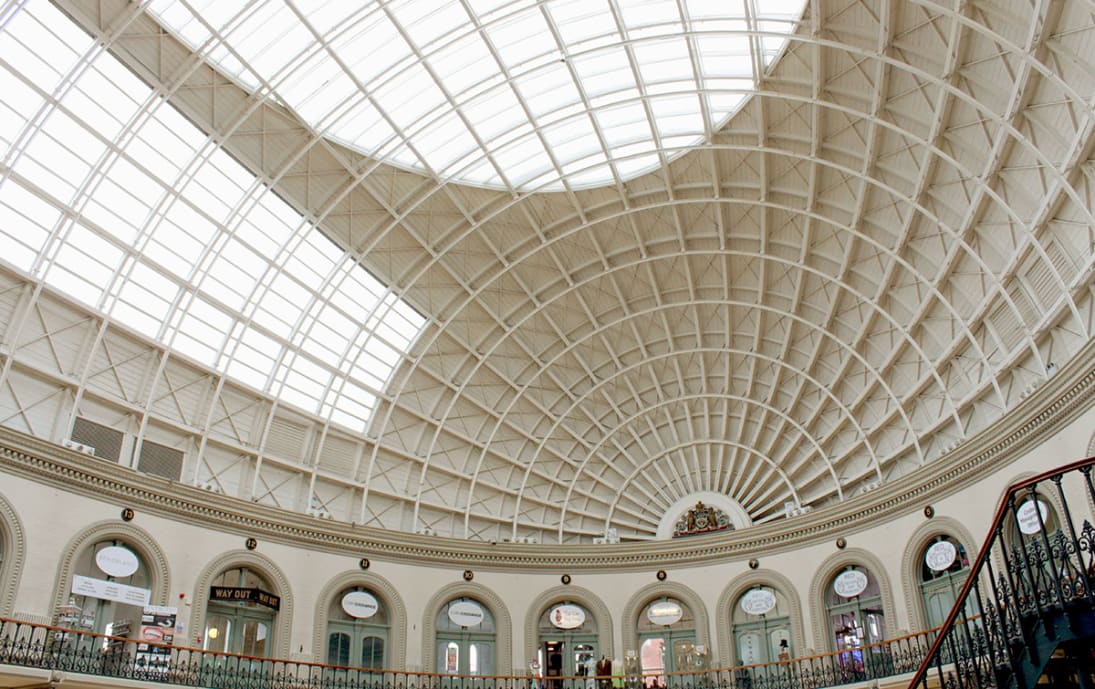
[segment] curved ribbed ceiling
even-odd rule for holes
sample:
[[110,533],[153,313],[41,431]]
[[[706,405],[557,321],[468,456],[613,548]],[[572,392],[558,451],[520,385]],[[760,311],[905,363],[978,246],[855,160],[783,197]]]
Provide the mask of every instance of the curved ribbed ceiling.
[[[154,395],[125,401],[146,419],[140,434],[194,435],[184,478],[254,500],[382,527],[482,539],[588,540],[614,528],[623,539],[652,539],[669,506],[702,492],[725,494],[759,524],[840,502],[933,462],[1000,419],[1088,343],[1092,332],[1092,150],[1095,38],[1090,2],[941,3],[913,0],[822,0],[809,5],[788,45],[735,115],[685,152],[650,135],[657,168],[626,181],[610,158],[631,153],[608,146],[605,185],[580,190],[561,165],[548,175],[560,192],[481,188],[387,163],[332,140],[264,85],[251,93],[240,69],[225,76],[206,59],[232,49],[212,20],[196,54],[141,7],[116,0],[59,2],[91,35],[49,85],[36,87],[36,63],[0,36],[1,77],[28,94],[28,112],[9,115],[0,201],[18,227],[44,227],[18,279],[57,286],[44,266],[64,264],[72,224],[119,250],[105,266],[115,296],[143,285],[139,265],[179,295],[161,308],[162,332],[184,332],[215,266],[235,240],[245,242],[263,267],[237,305],[211,304],[226,315],[226,343],[207,363],[153,335],[139,340],[165,352],[146,383],[160,392],[210,373],[217,382],[199,401],[169,405]],[[348,364],[385,323],[327,299],[338,278],[357,269],[386,287],[379,300],[405,317],[390,375]],[[147,214],[134,213],[131,241],[91,213],[99,187],[125,161],[156,177]],[[184,276],[154,254],[165,210],[183,204],[213,227]],[[109,132],[73,96],[92,80],[126,81],[117,58],[151,87]],[[68,187],[45,184],[49,146],[77,147],[56,123],[67,118],[94,135],[104,152],[91,157]],[[183,124],[182,112],[197,142],[174,177],[145,164],[149,122]],[[75,386],[82,407],[119,405],[119,394],[97,382],[103,362],[90,355],[58,384]],[[212,166],[225,173],[245,190],[223,212],[184,191]],[[255,367],[238,333],[250,328],[277,345],[261,386],[232,372]],[[279,205],[291,230],[266,253],[240,228],[270,224],[258,209]],[[117,301],[139,307],[140,296],[91,303],[109,337],[136,339]],[[48,293],[30,290],[30,302],[10,317],[9,333],[34,333]],[[301,277],[296,246],[338,246],[314,277]],[[8,385],[25,369],[49,369],[15,344]],[[488,146],[478,148],[463,168],[503,170]],[[249,4],[248,13],[291,11],[306,17],[305,2]],[[343,384],[363,390],[369,405],[342,414]],[[278,370],[308,395],[279,399]],[[13,35],[40,9],[20,9],[2,30]],[[658,121],[655,93],[639,93],[647,124]],[[256,314],[290,310],[302,313],[278,326]],[[636,43],[620,35],[597,50],[632,50]],[[341,353],[328,361],[306,344],[330,345]],[[394,10],[384,3],[362,10],[363,17]],[[273,275],[294,279],[295,291],[280,288]],[[622,5],[607,1],[597,11],[617,13]],[[532,114],[522,126],[545,129]],[[554,2],[535,7],[553,17]]]

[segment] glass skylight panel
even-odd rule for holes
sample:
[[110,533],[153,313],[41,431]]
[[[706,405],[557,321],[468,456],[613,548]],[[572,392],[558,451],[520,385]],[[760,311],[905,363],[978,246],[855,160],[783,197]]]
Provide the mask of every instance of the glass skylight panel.
[[[671,85],[677,90],[707,91],[710,78],[741,77],[756,85],[756,65],[768,66],[779,55],[803,10],[804,0],[766,0],[750,10],[759,16],[759,40],[753,40],[744,0],[619,0],[547,0],[539,3],[528,0],[399,0],[385,5],[303,2],[295,4],[327,43],[320,47],[283,0],[269,0],[248,4],[238,1],[201,4],[196,9],[226,43],[210,48],[211,58],[248,88],[257,88],[259,76],[273,86],[274,98],[284,101],[319,132],[390,162],[476,184],[527,184],[553,170],[551,155],[541,144],[504,135],[524,123],[534,130],[559,122],[555,109],[589,100],[597,108],[654,93],[654,84]],[[693,116],[711,119],[699,126],[671,123],[664,129],[694,131],[697,144],[707,132],[714,131],[741,105],[742,97],[692,98]],[[205,46],[206,32],[195,28],[195,20],[168,0],[153,0],[148,9],[195,48]],[[519,161],[520,169],[498,172],[488,159]],[[598,144],[604,157],[615,158],[613,136]],[[613,180],[611,170],[605,166],[600,184]],[[646,142],[652,154],[658,145],[652,136]],[[546,188],[559,189],[566,181],[557,179]],[[750,51],[759,44],[763,53],[754,59]],[[468,159],[468,150],[476,151],[482,160]],[[635,84],[636,71],[645,84]]]
[[476,66],[494,59],[478,33],[471,32],[455,41],[432,52],[427,56],[427,61],[431,68],[440,78],[457,101],[465,101],[469,96],[469,90],[484,81],[484,74]]
[[[0,213],[10,249],[4,258],[29,271],[39,264],[44,281],[150,337],[163,337],[166,345],[257,389],[275,394],[282,389],[290,401],[314,412],[329,389],[347,389],[349,410],[337,416],[362,430],[378,390],[401,355],[391,345],[408,346],[424,320],[305,221],[294,210],[115,61],[104,52],[66,89],[56,92],[71,116],[58,109],[26,138],[26,149],[15,157],[17,170],[0,184]],[[40,40],[44,28],[69,24],[52,5],[40,3],[21,11],[1,31],[0,49]],[[4,115],[20,132],[41,107],[43,97],[3,70],[0,80],[13,82],[4,97]],[[332,308],[322,315],[338,325],[339,332],[310,318],[323,302],[318,293],[343,294],[343,286],[357,286],[354,296],[338,300],[362,312],[358,322]],[[369,352],[370,376],[351,385],[342,383],[354,368],[340,364],[356,332]],[[62,215],[56,205],[87,221],[67,224],[51,256],[47,238]],[[280,21],[280,36],[303,31],[278,11],[260,22],[269,31]],[[393,319],[383,338],[361,331],[362,322]],[[50,66],[26,49],[16,57],[29,63],[26,72],[36,74]],[[252,50],[255,61],[274,44],[270,34]],[[74,193],[83,185],[90,199],[81,207]],[[84,32],[74,32],[82,51],[91,46]],[[61,75],[50,73],[42,81],[54,90]],[[112,152],[106,142],[119,137],[120,156]],[[241,8],[217,4],[230,17]],[[12,26],[33,27],[14,37]],[[261,30],[237,23],[236,30]],[[389,312],[393,300],[402,307]]]
[[619,37],[610,7],[607,3],[590,2],[589,0],[558,0],[550,3],[547,7],[557,27],[563,41],[570,46],[578,46],[591,39],[599,37]]
[[539,58],[559,59],[563,57],[546,21],[538,8],[531,8],[497,23],[490,24],[486,31],[492,47],[505,66],[512,71],[526,69]]
[[388,10],[394,15],[395,21],[405,29],[413,43],[421,49],[427,47],[436,40],[451,33],[461,33],[469,28],[469,17],[459,3],[453,3],[446,0],[398,0],[388,5]]
[[314,42],[311,33],[285,3],[267,3],[254,6],[254,10],[243,13],[241,20],[233,31],[240,39],[233,45],[246,63],[258,74],[275,78],[302,52],[312,47]]
[[50,236],[50,230],[60,217],[60,211],[12,181],[11,179],[0,185],[0,230],[5,236],[6,245],[3,258],[17,267],[29,272]]
[[517,80],[517,85],[523,99],[534,117],[542,119],[553,119],[557,117],[561,108],[581,103],[581,94],[575,85],[568,69],[558,63]]
[[742,33],[738,34],[711,36],[700,36],[695,39],[699,49],[700,62],[704,75],[708,77],[750,77],[752,73],[751,43],[742,26]]

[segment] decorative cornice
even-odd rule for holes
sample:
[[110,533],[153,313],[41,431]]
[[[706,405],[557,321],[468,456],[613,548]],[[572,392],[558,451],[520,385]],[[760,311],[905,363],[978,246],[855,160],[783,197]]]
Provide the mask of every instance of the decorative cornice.
[[865,529],[965,489],[989,472],[1003,467],[1037,443],[1051,437],[1088,410],[1095,395],[1095,340],[1016,408],[943,458],[866,494],[802,516],[738,530],[669,541],[645,541],[606,545],[567,545],[490,543],[391,531],[326,520],[216,494],[92,458],[49,441],[0,427],[0,466],[2,470],[69,491],[202,526],[328,552],[359,554],[431,566],[505,570],[546,568],[585,571],[604,569],[636,571],[705,564],[791,550]]

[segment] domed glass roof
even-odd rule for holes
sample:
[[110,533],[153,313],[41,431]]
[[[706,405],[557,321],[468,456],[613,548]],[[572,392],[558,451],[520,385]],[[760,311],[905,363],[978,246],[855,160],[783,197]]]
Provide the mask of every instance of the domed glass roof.
[[469,0],[404,0],[376,3],[202,1],[189,3],[155,0],[147,5],[166,25],[252,91],[273,94],[319,133],[390,162],[447,180],[512,189],[561,189],[619,182],[663,164],[712,134],[740,105],[781,50],[802,12],[804,0]]
[[125,437],[114,460],[141,470],[138,448],[155,444],[180,454],[178,480],[264,505],[387,529],[486,540],[650,540],[688,504],[735,504],[741,532],[841,503],[892,484],[915,485],[921,469],[980,447],[1050,389],[1089,371],[1095,326],[1092,153],[1095,148],[1095,28],[1086,2],[1005,3],[1006,11],[917,0],[851,0],[798,7],[724,3],[367,4],[311,2],[187,3],[59,0],[9,5],[0,25],[0,424],[58,442],[91,423]]

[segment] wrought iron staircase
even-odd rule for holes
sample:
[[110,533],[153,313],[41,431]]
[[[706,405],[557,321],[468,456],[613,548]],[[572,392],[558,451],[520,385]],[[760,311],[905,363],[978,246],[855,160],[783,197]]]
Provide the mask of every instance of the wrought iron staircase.
[[997,510],[989,532],[952,610],[910,684],[910,689],[1020,689],[1095,688],[1095,529],[1091,522],[1095,508],[1095,487],[1091,481],[1095,458],[1088,458],[1011,485]]

